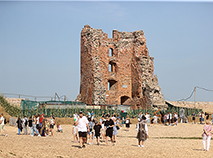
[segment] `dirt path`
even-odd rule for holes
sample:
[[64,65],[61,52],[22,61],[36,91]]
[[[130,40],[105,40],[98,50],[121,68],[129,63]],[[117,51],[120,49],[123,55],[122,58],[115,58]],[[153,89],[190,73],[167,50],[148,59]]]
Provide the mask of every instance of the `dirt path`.
[[8,132],[9,136],[7,137],[0,135],[0,140],[1,144],[0,149],[0,157],[43,157],[67,157],[65,158],[76,157],[105,157],[103,158],[110,157],[194,157],[213,157],[213,145],[211,145],[209,152],[202,152],[202,143],[201,136],[203,125],[195,124],[180,124],[176,127],[159,125],[153,126],[149,126],[149,139],[145,143],[145,148],[140,148],[137,146],[136,131],[135,125],[131,125],[130,131],[126,132],[123,128],[119,130],[118,135],[117,142],[115,146],[110,145],[106,147],[104,143],[100,145],[86,145],[85,149],[78,149],[79,143],[73,143],[73,137],[71,133],[72,129],[72,125],[62,125],[63,130],[64,128],[64,133],[59,133],[55,132],[55,137],[45,137],[41,138],[37,137],[32,137],[28,135],[17,135],[17,128],[12,127],[8,125],[6,128]]

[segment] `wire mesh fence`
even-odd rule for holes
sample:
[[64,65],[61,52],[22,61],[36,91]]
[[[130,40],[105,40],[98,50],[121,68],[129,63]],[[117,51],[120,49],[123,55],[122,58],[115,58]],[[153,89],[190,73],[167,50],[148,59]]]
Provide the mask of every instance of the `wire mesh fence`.
[[[34,106],[31,107],[25,106],[25,109],[10,105],[4,98],[3,96],[0,96],[0,103],[1,105],[10,116],[17,117],[21,117],[25,116],[29,117],[34,115],[43,114],[49,117],[52,115],[55,117],[72,117],[75,112],[79,113],[81,110],[85,116],[86,115],[88,110],[89,112],[93,111],[96,117],[101,117],[102,113],[103,110],[105,114],[108,113],[112,116],[115,112],[115,114],[121,116],[119,117],[124,117],[128,114],[130,118],[137,118],[139,113],[141,112],[144,114],[148,111],[151,117],[152,117],[156,111],[157,110],[149,109],[128,109],[127,112],[124,112],[115,107],[116,108],[104,109],[93,109],[95,108],[89,109],[84,106],[82,109],[82,106],[75,106],[60,108],[46,108],[46,106],[38,106],[40,107]],[[182,107],[177,107],[170,105],[169,105],[167,110],[162,111],[164,114],[169,112],[173,113],[175,111],[178,115],[181,108],[182,110]],[[185,115],[187,116],[191,116],[194,111],[196,115],[197,114],[202,111],[202,109],[184,108],[183,108],[185,111]]]

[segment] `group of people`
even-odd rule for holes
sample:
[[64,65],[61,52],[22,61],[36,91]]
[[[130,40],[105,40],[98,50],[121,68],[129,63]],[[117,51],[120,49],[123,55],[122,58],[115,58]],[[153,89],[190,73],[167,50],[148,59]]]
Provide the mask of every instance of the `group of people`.
[[[122,124],[120,124],[120,117],[114,113],[111,118],[109,113],[105,114],[103,110],[102,115],[99,120],[95,119],[93,110],[90,114],[88,111],[86,116],[84,116],[81,110],[78,115],[76,112],[74,115],[74,120],[73,131],[74,141],[79,141],[80,145],[80,148],[84,148],[86,143],[93,145],[95,138],[98,146],[101,142],[105,142],[108,147],[108,138],[114,146],[116,142],[116,137],[120,128],[123,127],[123,124],[126,124],[126,131],[128,131],[130,127],[130,119],[128,115],[127,115],[126,119],[122,118]],[[44,136],[48,137],[49,135],[54,136],[53,128],[56,123],[54,117],[52,116],[48,118],[42,114],[42,115],[35,116],[27,118],[25,115],[23,119],[18,118],[16,122],[18,128],[18,132],[19,136],[23,129],[25,135],[29,134],[28,133],[28,129],[29,127],[29,132],[31,136],[37,135],[38,137]],[[144,143],[148,137],[148,128],[147,124],[150,123],[150,114],[148,113],[145,114],[139,113],[138,118],[138,122],[136,126],[137,130],[138,147],[144,147]],[[213,131],[211,124],[213,121],[213,113],[211,117],[206,118],[202,136],[203,138],[202,143],[203,141],[203,150],[209,151],[211,138],[211,134]],[[170,112],[163,115],[163,123],[171,126],[172,125],[176,126],[178,123],[178,116],[176,112],[172,113]],[[0,118],[0,131],[4,130],[5,136],[8,136],[5,128],[6,120],[1,113]],[[200,123],[204,123],[204,117],[205,117],[204,113],[199,113]],[[158,116],[154,115],[153,120],[153,124],[157,124],[158,120]],[[58,131],[63,132],[61,125],[57,124]],[[196,116],[194,112],[192,115],[192,119],[194,122]],[[205,145],[207,141],[207,146]]]
[[[78,142],[78,138],[77,133],[79,136],[80,148],[84,148],[86,142],[91,145],[93,144],[93,141],[95,138],[98,146],[101,143],[99,142],[106,142],[106,145],[108,145],[108,138],[110,138],[112,144],[115,145],[116,141],[116,137],[119,129],[120,129],[119,119],[114,113],[112,117],[111,118],[109,113],[105,115],[106,114],[102,113],[102,117],[98,120],[95,120],[91,115],[83,116],[83,112],[81,111],[80,111],[78,116],[76,112],[74,115],[74,122],[73,129],[74,141],[77,140]],[[101,141],[100,140],[101,137]]]
[[[199,120],[200,124],[204,124],[205,117],[206,115],[206,120],[212,119],[211,120],[211,124],[213,124],[213,112],[212,115],[208,113],[200,112],[199,112],[198,116],[199,114]],[[196,117],[195,113],[192,114],[193,120],[194,123],[195,121],[195,115]]]
[[164,117],[164,124],[166,125],[173,126],[171,125],[176,126],[177,126],[178,122],[178,115],[175,111],[173,114],[170,112],[169,112],[165,114]]
[[[87,143],[91,145],[93,144],[93,139],[97,139],[96,140],[98,146],[100,143],[100,139],[101,137],[101,142],[105,142],[108,147],[108,139],[110,138],[112,145],[115,145],[116,141],[116,137],[119,129],[120,129],[121,125],[120,124],[120,120],[119,116],[114,114],[113,114],[111,118],[109,113],[105,115],[103,111],[102,116],[99,120],[99,122],[92,117],[91,115],[83,116],[83,112],[81,110],[79,113],[79,116],[76,112],[74,115],[74,120],[73,131],[74,141],[78,140],[80,144],[80,148],[85,148],[85,144]],[[138,146],[139,147],[144,147],[144,141],[147,139],[148,135],[148,129],[147,124],[148,120],[150,123],[150,116],[148,112],[144,116],[141,112],[138,116],[137,132]],[[122,118],[122,124],[126,123],[126,131],[128,131],[130,127],[130,119],[128,115],[124,118],[126,119]],[[79,141],[78,138],[78,134],[79,136]]]
[[16,122],[18,129],[18,135],[20,135],[23,129],[25,135],[28,135],[28,127],[29,129],[29,133],[32,137],[36,135],[35,134],[40,137],[43,136],[49,137],[51,131],[51,136],[54,136],[54,132],[53,131],[55,123],[55,120],[53,116],[52,116],[49,118],[48,118],[42,114],[37,116],[35,114],[33,117],[29,117],[29,120],[25,115],[23,119],[18,118]]

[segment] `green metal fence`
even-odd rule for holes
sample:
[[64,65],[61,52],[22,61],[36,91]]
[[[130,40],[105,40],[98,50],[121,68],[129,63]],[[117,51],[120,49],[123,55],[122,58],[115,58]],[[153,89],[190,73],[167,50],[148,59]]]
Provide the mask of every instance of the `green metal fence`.
[[[28,117],[34,115],[43,114],[48,116],[49,117],[52,115],[56,117],[73,117],[73,115],[75,112],[79,113],[79,111],[82,111],[84,115],[87,115],[87,111],[94,111],[96,117],[100,117],[102,115],[102,111],[106,112],[105,113],[105,114],[109,112],[111,116],[114,113],[119,115],[122,117],[126,117],[126,115],[129,115],[130,118],[137,118],[139,113],[141,112],[144,114],[147,112],[149,112],[151,117],[153,116],[153,113],[157,110],[147,109],[143,109],[127,110],[127,113],[122,113],[122,111],[115,108],[114,110],[110,109],[105,110],[101,109],[87,109],[85,105],[83,109],[81,106],[72,106],[72,108],[66,107],[68,108],[59,109],[61,108],[54,108],[50,109],[45,107],[46,106],[40,106],[39,108],[33,107],[34,101],[31,101],[32,105],[33,106],[27,106],[26,107],[27,103],[24,108],[20,108],[12,106],[5,100],[3,96],[0,96],[0,103],[3,108],[4,106],[5,111],[10,115],[14,117],[22,117],[25,115]],[[168,109],[165,111],[163,111],[163,113],[172,112],[177,112],[179,115],[179,112],[182,107],[176,107],[170,104],[166,104],[168,105]],[[203,110],[201,109],[183,108],[185,110],[185,114],[188,116],[191,116],[194,111],[196,115],[197,114]]]

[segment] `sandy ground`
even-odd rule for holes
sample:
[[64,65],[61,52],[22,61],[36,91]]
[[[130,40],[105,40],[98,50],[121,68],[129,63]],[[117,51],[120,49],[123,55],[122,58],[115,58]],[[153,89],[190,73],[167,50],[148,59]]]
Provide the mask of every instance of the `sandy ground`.
[[202,151],[202,142],[201,137],[203,125],[197,124],[193,124],[189,123],[187,124],[179,124],[176,127],[160,125],[153,126],[149,126],[149,137],[145,144],[145,148],[137,147],[136,130],[136,125],[132,124],[130,130],[131,131],[125,131],[124,128],[120,129],[118,133],[117,142],[115,146],[109,143],[109,147],[102,143],[98,146],[94,140],[94,145],[86,145],[86,148],[80,149],[78,148],[79,144],[73,142],[73,136],[71,133],[72,129],[72,125],[61,125],[65,133],[59,133],[55,132],[55,137],[32,137],[28,135],[17,135],[17,128],[10,126],[5,126],[9,136],[4,138],[3,133],[0,134],[0,157],[27,157],[25,158],[34,157],[57,157],[55,158],[70,157],[74,158],[77,157],[90,157],[88,158],[97,157],[164,157],[207,157],[213,157],[213,145],[210,146],[210,151],[208,152]]

